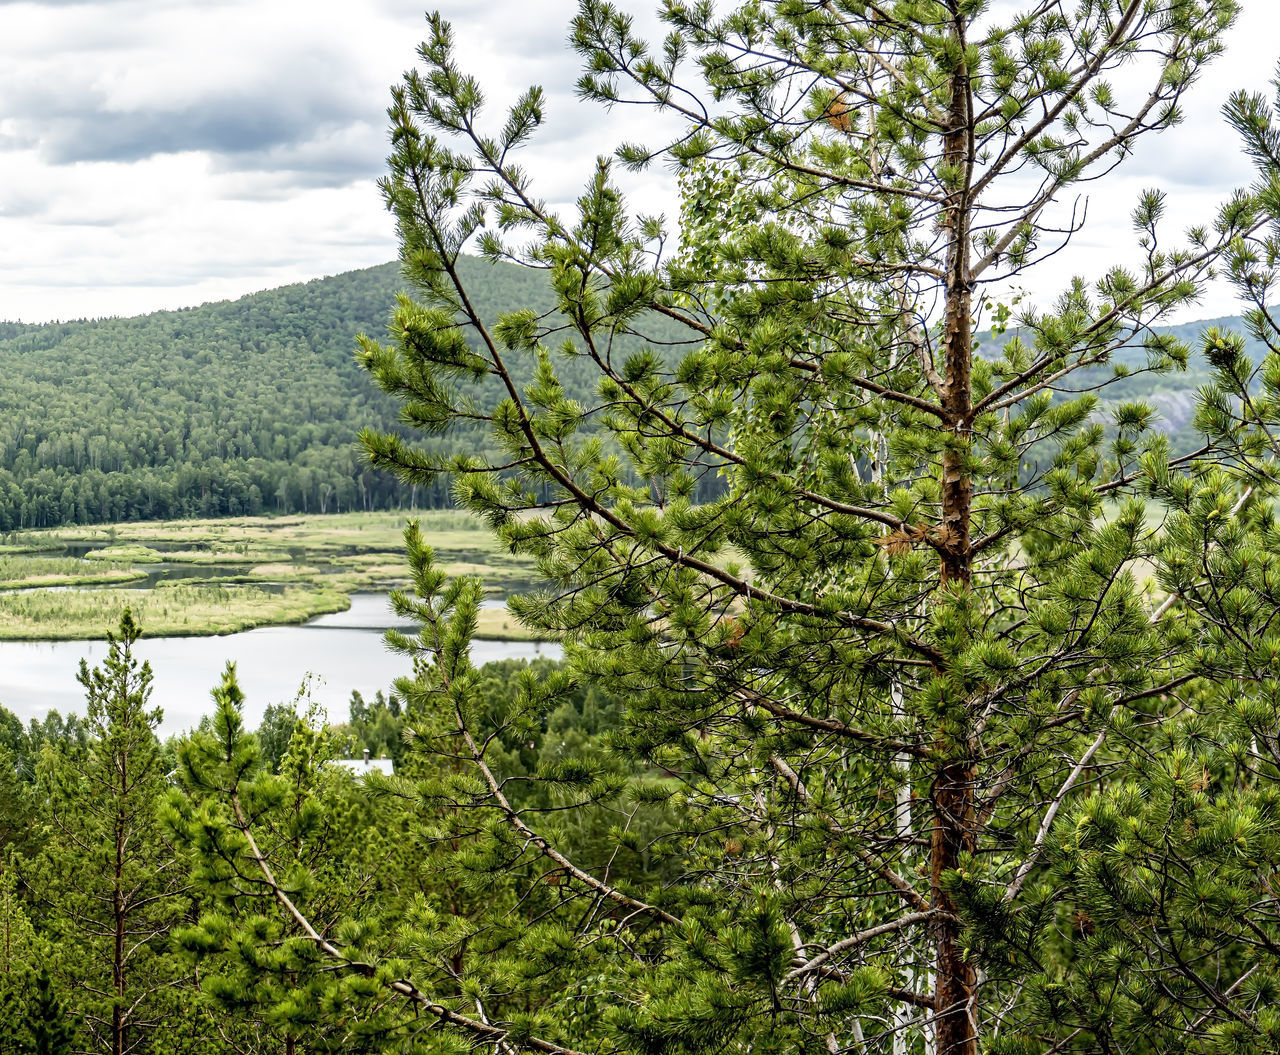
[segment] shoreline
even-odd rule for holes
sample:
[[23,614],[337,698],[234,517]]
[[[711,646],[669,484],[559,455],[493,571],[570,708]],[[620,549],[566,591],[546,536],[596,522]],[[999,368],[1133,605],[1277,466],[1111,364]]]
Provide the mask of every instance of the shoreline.
[[[115,627],[125,606],[131,606],[147,637],[219,637],[272,626],[300,626],[319,616],[347,610],[353,594],[405,588],[408,572],[403,535],[409,513],[356,513],[303,516],[136,522],[43,529],[12,535],[0,549],[0,641],[99,641]],[[488,592],[509,593],[532,586],[537,578],[531,562],[512,558],[483,527],[453,510],[413,514],[436,553],[437,563],[454,575],[479,574]],[[485,609],[477,627],[477,640],[517,643],[552,643],[556,640],[527,631],[504,609]]]

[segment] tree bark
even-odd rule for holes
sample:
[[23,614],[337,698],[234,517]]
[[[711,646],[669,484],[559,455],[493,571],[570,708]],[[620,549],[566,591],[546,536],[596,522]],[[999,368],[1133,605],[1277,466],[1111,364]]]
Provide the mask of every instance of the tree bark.
[[117,814],[114,867],[115,871],[112,898],[114,933],[113,970],[112,1055],[123,1055],[125,1025],[123,1015],[125,988],[125,965],[126,913],[123,901],[123,885],[125,830],[125,822],[122,815]]
[[[968,462],[973,420],[972,385],[972,283],[970,255],[970,192],[973,164],[971,95],[968,71],[962,66],[953,74],[949,129],[944,137],[943,163],[955,173],[964,172],[945,205],[944,226],[948,239],[945,286],[943,411],[948,443],[942,459],[941,516],[938,541],[942,587],[968,591],[972,577],[971,509],[973,485]],[[973,1013],[978,974],[960,944],[960,923],[953,898],[944,890],[943,877],[960,866],[962,857],[976,848],[974,794],[976,770],[968,759],[968,737],[951,730],[938,738],[939,761],[932,788],[933,829],[930,842],[931,905],[940,912],[934,928],[936,1037],[937,1055],[978,1055],[977,1023]],[[962,55],[966,37],[962,15],[953,15],[953,32]]]

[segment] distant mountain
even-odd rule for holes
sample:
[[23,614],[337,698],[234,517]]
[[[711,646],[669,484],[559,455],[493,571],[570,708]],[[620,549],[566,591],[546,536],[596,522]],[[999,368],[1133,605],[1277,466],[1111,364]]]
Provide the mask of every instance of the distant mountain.
[[76,522],[384,506],[398,499],[398,484],[361,466],[351,445],[360,426],[393,427],[397,409],[375,389],[351,358],[356,332],[383,333],[399,278],[392,264],[195,308],[128,318],[36,325],[0,324],[0,525],[2,529]]
[[[355,334],[382,336],[402,280],[394,263],[199,307],[128,318],[37,325],[0,322],[0,531],[73,522],[377,508],[410,504],[435,508],[450,503],[446,487],[412,491],[364,465],[352,444],[359,428],[398,429],[398,405],[376,389],[352,359]],[[462,265],[486,317],[510,305],[551,309],[553,298],[542,273],[471,259]],[[1201,365],[1184,374],[1126,379],[1107,393],[1118,398],[1147,398],[1157,403],[1174,433],[1185,432],[1195,388],[1206,379]],[[571,395],[590,399],[591,370],[568,362],[564,380]],[[458,448],[487,441],[478,430],[446,441]],[[1192,339],[1205,323],[1181,327]]]
[[[1160,415],[1156,427],[1171,437],[1171,446],[1175,454],[1187,453],[1203,445],[1203,440],[1192,428],[1198,390],[1211,380],[1210,370],[1202,354],[1202,335],[1207,328],[1215,326],[1225,329],[1242,330],[1243,323],[1240,317],[1223,317],[1192,322],[1173,327],[1162,327],[1160,332],[1167,332],[1186,342],[1193,351],[1186,371],[1161,374],[1140,374],[1114,382],[1103,391],[1103,399],[1110,402],[1142,400],[1152,405]],[[1141,349],[1132,349],[1127,356],[1132,366],[1144,362]],[[1265,349],[1251,346],[1248,352],[1256,358],[1265,353]]]

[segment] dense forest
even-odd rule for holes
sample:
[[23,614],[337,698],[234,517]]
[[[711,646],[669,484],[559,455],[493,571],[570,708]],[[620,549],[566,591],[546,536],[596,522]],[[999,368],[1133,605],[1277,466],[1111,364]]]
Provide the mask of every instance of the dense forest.
[[[74,1051],[189,1053],[393,1050],[417,1028],[368,1008],[351,1020],[320,1022],[308,997],[294,1003],[298,1013],[280,1016],[277,1000],[322,992],[328,974],[269,919],[270,897],[235,891],[211,860],[204,863],[199,812],[215,804],[208,785],[219,749],[234,745],[241,774],[254,784],[252,814],[273,829],[262,845],[278,869],[319,866],[335,884],[304,904],[337,918],[356,907],[371,928],[429,904],[462,915],[479,914],[487,898],[456,883],[439,848],[413,831],[413,806],[395,780],[367,787],[337,760],[391,756],[400,777],[429,780],[447,773],[448,761],[413,748],[405,733],[417,719],[396,693],[352,697],[348,719],[325,726],[293,704],[270,705],[255,734],[236,726],[241,700],[230,669],[199,729],[161,743],[153,730],[160,716],[149,704],[151,675],[132,652],[139,628],[128,616],[104,665],[81,671],[88,714],[63,717],[55,711],[27,726],[0,706],[0,1054],[67,1055]],[[542,766],[601,756],[605,734],[618,724],[619,702],[590,689],[568,695],[544,728],[505,740],[499,747],[512,776],[528,778]],[[614,852],[616,871],[652,882],[663,868],[655,855],[617,853],[608,844],[611,811],[598,808],[574,819],[583,857],[598,864]],[[506,661],[484,667],[478,683],[489,709],[500,715],[523,677],[554,672],[554,664]],[[515,801],[546,805],[546,793],[531,783]],[[510,900],[515,873],[488,894]],[[554,911],[556,890],[546,885],[540,901]],[[536,877],[536,865],[527,862],[517,874]],[[240,927],[268,927],[255,938]],[[277,963],[259,977],[264,957]]]
[[[353,358],[356,334],[385,335],[396,292],[403,284],[396,265],[390,264],[191,309],[126,318],[29,325],[5,323],[0,334],[0,530],[159,518],[448,506],[448,488],[407,486],[369,467],[354,447],[360,428],[399,429],[396,403],[377,390]],[[461,262],[488,317],[512,302],[549,311],[555,300],[541,273],[467,257]],[[479,432],[454,435],[448,449],[469,452],[482,440]],[[570,371],[567,384],[589,397],[587,373]]]
[[[4,323],[0,335],[0,530],[159,518],[402,508],[441,508],[452,504],[447,485],[414,486],[369,467],[354,446],[359,429],[401,430],[396,402],[377,390],[353,359],[356,334],[385,335],[396,291],[404,285],[397,266],[389,264],[199,307],[138,317],[32,325]],[[463,256],[463,271],[484,316],[494,318],[503,304],[550,312],[555,299],[543,273]],[[1133,376],[1114,389],[1116,399],[1151,398],[1181,448],[1190,449],[1194,390],[1208,378],[1201,363],[1185,374]],[[560,364],[560,379],[571,397],[591,402],[595,390],[591,364],[585,359]],[[470,455],[489,442],[482,429],[456,428],[434,448]],[[665,359],[683,354],[674,329],[657,320],[647,329]],[[1195,336],[1202,323],[1173,328],[1181,336]],[[716,494],[717,480],[703,481],[703,498]],[[639,341],[625,337],[623,350],[639,349]]]
[[350,445],[358,425],[371,421],[393,424],[395,412],[373,392],[351,360],[351,334],[382,330],[395,283],[395,268],[387,266],[198,308],[138,317],[8,328],[0,347],[6,380],[0,429],[0,525],[11,528],[180,516],[380,507],[400,500],[393,482],[361,466]]

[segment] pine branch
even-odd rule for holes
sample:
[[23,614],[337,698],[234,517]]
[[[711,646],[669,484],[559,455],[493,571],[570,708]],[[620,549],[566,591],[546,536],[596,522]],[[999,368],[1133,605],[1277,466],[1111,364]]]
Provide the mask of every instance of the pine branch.
[[[897,872],[860,847],[855,845],[852,850],[858,858],[886,881],[908,905],[923,913],[928,913],[932,911],[928,902]],[[794,770],[781,758],[775,755],[770,757],[770,764],[786,781],[800,800],[808,804],[810,799],[808,790]],[[844,835],[844,829],[827,814],[818,814],[834,833]]]
[[[316,948],[336,963],[365,977],[374,978],[377,972],[373,965],[348,958],[341,948],[322,936],[279,884],[268,861],[259,848],[241,805],[238,792],[233,788],[230,798],[238,829],[245,838],[251,858],[259,868],[264,882],[277,902]],[[408,980],[401,978],[386,983],[391,990],[410,1001],[415,1007],[433,1016],[443,1025],[452,1026],[471,1036],[481,1043],[503,1044],[509,1036],[508,1031],[458,1013],[431,1000]],[[586,1055],[581,1052],[532,1036],[521,1041],[521,1046],[550,1055]]]
[[[923,911],[906,915],[896,920],[867,929],[833,944],[807,961],[794,968],[784,977],[784,981],[791,981],[813,972],[821,970],[830,960],[867,943],[878,937],[931,921],[939,915],[936,911]],[[928,1006],[933,1006],[931,1000]]]

